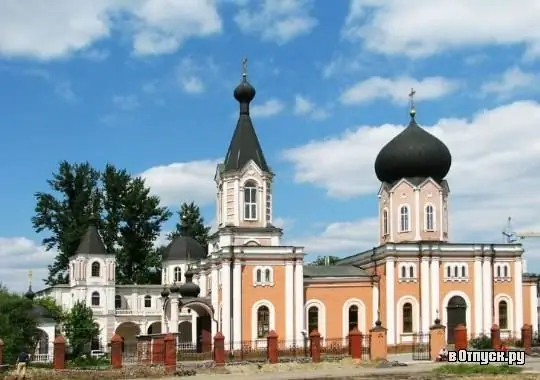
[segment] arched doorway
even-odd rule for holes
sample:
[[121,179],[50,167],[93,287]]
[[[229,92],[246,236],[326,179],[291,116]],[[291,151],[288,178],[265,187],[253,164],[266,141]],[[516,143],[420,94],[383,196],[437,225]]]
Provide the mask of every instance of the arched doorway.
[[47,362],[53,359],[49,355],[51,350],[50,349],[50,345],[49,338],[48,334],[44,331],[40,329],[38,329],[37,343],[35,349],[33,361],[38,362]]
[[454,331],[456,326],[460,324],[466,325],[466,312],[467,306],[466,302],[464,298],[460,296],[453,296],[449,301],[446,309],[447,315],[447,341],[450,345],[454,343]]
[[162,333],[162,329],[161,322],[158,321],[156,322],[151,323],[147,330],[147,334],[160,334]]
[[136,352],[137,348],[137,336],[141,334],[141,331],[139,325],[133,322],[124,322],[119,325],[115,328],[115,333],[123,338],[124,342],[123,343],[123,352]]
[[179,343],[182,349],[185,349],[192,350],[196,348],[193,345],[192,323],[189,321],[184,321],[179,324],[178,328],[179,334]]

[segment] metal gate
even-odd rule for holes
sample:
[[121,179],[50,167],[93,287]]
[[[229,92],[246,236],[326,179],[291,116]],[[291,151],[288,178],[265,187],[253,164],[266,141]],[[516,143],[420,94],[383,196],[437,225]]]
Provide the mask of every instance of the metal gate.
[[414,334],[413,333],[412,356],[412,360],[431,360],[430,334],[428,333],[419,332]]

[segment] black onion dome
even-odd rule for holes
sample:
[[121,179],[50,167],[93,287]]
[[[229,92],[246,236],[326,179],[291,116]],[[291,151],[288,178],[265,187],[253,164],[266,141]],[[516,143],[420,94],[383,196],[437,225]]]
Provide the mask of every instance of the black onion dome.
[[177,284],[176,285],[176,281],[170,288],[170,293],[177,293],[179,292],[179,288]]
[[35,298],[35,294],[32,289],[31,286],[30,286],[27,291],[27,292],[23,295],[27,298],[31,300],[33,300]]
[[163,261],[172,260],[182,260],[187,261],[191,260],[196,261],[203,259],[207,256],[207,252],[197,241],[190,237],[186,236],[176,236],[166,248],[163,257]]
[[383,147],[379,153],[375,161],[375,172],[378,179],[382,182],[392,183],[405,178],[431,178],[437,181],[443,180],[450,170],[452,158],[448,147],[440,140],[416,124],[415,113],[411,110],[411,120],[407,128],[406,128]]
[[165,287],[164,287],[161,292],[161,297],[166,298],[170,295],[170,294],[169,290]]
[[195,298],[199,296],[200,292],[200,288],[197,284],[193,283],[193,273],[189,267],[185,274],[185,279],[186,279],[185,283],[180,286],[179,288],[179,292],[182,298]]
[[235,89],[233,94],[235,99],[240,103],[249,103],[255,98],[256,92],[253,86],[248,82],[245,73],[241,82]]

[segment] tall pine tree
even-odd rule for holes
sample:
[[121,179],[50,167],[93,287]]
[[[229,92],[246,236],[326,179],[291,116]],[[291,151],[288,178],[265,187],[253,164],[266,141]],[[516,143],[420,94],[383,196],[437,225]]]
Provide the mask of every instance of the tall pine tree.
[[188,203],[185,202],[181,204],[180,210],[176,212],[179,218],[176,224],[175,230],[168,235],[168,239],[172,240],[177,236],[187,236],[192,238],[198,242],[203,248],[207,249],[209,234],[211,227],[205,225],[204,220],[201,214],[200,209],[194,202]]

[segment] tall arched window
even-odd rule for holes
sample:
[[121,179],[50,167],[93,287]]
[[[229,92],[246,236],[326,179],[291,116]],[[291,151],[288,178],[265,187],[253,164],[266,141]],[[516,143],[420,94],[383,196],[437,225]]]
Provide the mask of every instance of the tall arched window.
[[271,281],[271,270],[267,268],[266,270],[265,268],[265,282],[270,283]]
[[94,277],[100,277],[100,263],[98,262],[93,262],[91,265],[91,276]]
[[427,205],[425,209],[425,227],[427,231],[433,231],[434,229],[434,209],[432,205]]
[[269,331],[270,327],[270,312],[268,307],[263,305],[258,308],[257,313],[257,337],[260,338],[265,338],[267,335]]
[[452,277],[451,268],[450,266],[447,266],[447,278],[451,278]]
[[244,186],[244,220],[257,220],[257,188],[256,184],[252,181],[247,181]]
[[91,296],[91,305],[94,306],[100,306],[100,296],[98,292],[96,291],[97,292],[93,292]]
[[504,268],[503,272],[504,274],[505,279],[507,277],[509,277],[509,270],[507,265],[505,265]]
[[152,297],[150,295],[146,295],[144,298],[144,307],[146,308],[150,308],[152,303]]
[[506,301],[502,300],[503,301],[500,301],[498,306],[499,322],[499,328],[502,329],[507,329],[508,327],[508,305]]
[[348,314],[348,321],[349,331],[350,331],[356,327],[357,328],[358,328],[359,314],[359,310],[357,305],[352,305],[349,307]]
[[454,276],[456,279],[459,275],[459,271],[458,266],[454,266]]
[[412,333],[413,331],[412,308],[412,304],[410,303],[405,303],[403,306],[402,311],[402,315],[403,333]]
[[410,266],[409,269],[409,276],[410,278],[414,278],[415,277],[414,274],[414,266]]
[[318,307],[314,306],[311,306],[308,310],[308,331],[310,334],[313,330],[317,330],[319,329],[318,325],[318,321],[319,313]]
[[462,266],[461,269],[461,275],[464,279],[466,276],[466,266]]
[[120,295],[115,295],[115,309],[121,309],[122,307],[122,299]]
[[175,267],[174,270],[174,282],[181,282],[182,278],[181,279],[182,273],[182,271],[180,267]]
[[401,276],[402,278],[406,278],[407,277],[406,268],[407,267],[403,266],[401,268]]
[[261,269],[257,269],[256,272],[256,281],[257,283],[261,283],[262,281],[262,271]]
[[388,210],[385,209],[383,212],[383,235],[385,235],[385,236],[389,234],[389,225],[388,214]]
[[409,231],[409,211],[407,206],[402,206],[400,209],[400,231],[403,232]]
[[499,264],[496,269],[496,277],[501,277],[501,267]]

